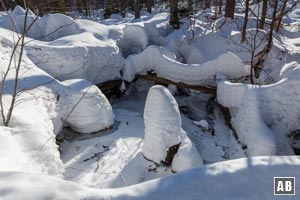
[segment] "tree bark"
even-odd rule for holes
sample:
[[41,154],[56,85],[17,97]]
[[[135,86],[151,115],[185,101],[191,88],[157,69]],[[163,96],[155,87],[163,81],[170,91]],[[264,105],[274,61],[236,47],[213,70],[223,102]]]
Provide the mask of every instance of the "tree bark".
[[179,24],[178,9],[178,0],[170,0],[170,24],[174,29],[178,29],[179,28]]
[[205,9],[206,9],[210,8],[211,4],[211,1],[209,0],[205,0],[204,10]]
[[152,13],[152,10],[153,0],[146,0],[146,5],[147,11],[148,13]]
[[234,17],[235,4],[235,0],[226,0],[225,16],[226,17],[233,19]]
[[135,19],[141,18],[140,17],[140,0],[135,0],[134,11],[135,9]]
[[282,19],[285,13],[285,9],[287,4],[287,0],[284,0],[282,7],[280,11],[280,14],[279,14],[276,26],[276,32],[278,32],[280,28]]
[[278,1],[276,0],[275,1],[272,17],[272,21],[270,25],[269,33],[268,38],[268,42],[266,48],[266,53],[269,53],[271,49],[273,40],[273,33],[276,22],[278,5]]
[[251,0],[246,0],[245,3],[246,4],[245,7],[246,5],[245,10],[245,16],[243,26],[242,32],[241,43],[243,43],[245,41],[246,37],[246,33],[248,20],[249,8],[249,1]]
[[219,12],[217,13],[222,14],[222,7],[223,1],[221,0],[219,0]]
[[263,0],[262,14],[261,17],[259,27],[260,29],[264,29],[265,21],[267,12],[267,8],[268,0]]

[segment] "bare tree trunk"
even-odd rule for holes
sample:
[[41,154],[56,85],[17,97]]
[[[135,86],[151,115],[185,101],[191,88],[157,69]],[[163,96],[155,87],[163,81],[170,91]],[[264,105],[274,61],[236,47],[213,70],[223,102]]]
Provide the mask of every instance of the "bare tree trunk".
[[148,13],[152,13],[152,10],[153,0],[146,0],[146,5],[147,11]]
[[246,5],[245,10],[245,16],[243,26],[242,33],[241,42],[242,44],[245,40],[247,27],[248,20],[249,10],[249,1],[251,0],[246,0],[245,3],[246,4],[245,7]]
[[225,16],[226,17],[234,19],[232,18],[234,18],[235,4],[235,0],[226,0]]
[[221,0],[219,0],[219,12],[218,12],[221,16],[222,12],[222,7],[223,1]]
[[285,13],[285,11],[287,3],[288,0],[284,0],[282,7],[280,11],[280,13],[278,17],[276,28],[276,32],[278,32],[280,28],[282,19]]
[[123,0],[118,0],[120,14],[124,19],[125,16],[125,1]]
[[210,8],[211,4],[211,1],[209,0],[205,0],[205,4],[204,9],[206,9]]
[[140,17],[140,0],[135,0],[134,8],[135,14],[135,19],[141,18]]
[[170,0],[170,24],[174,29],[178,29],[179,28],[179,24],[178,9],[178,0]]
[[273,33],[276,22],[277,15],[278,1],[276,0],[274,6],[272,17],[272,21],[270,25],[269,33],[268,38],[268,42],[266,48],[266,53],[269,53],[271,49],[273,40]]
[[265,21],[267,12],[267,8],[268,0],[263,0],[262,14],[261,17],[259,27],[260,29],[264,29]]

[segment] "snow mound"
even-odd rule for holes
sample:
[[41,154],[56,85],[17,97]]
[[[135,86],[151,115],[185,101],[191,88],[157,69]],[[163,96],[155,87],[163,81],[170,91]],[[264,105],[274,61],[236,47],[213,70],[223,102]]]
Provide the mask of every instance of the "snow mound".
[[134,78],[136,73],[144,73],[153,69],[157,75],[161,77],[169,79],[175,82],[181,82],[192,85],[201,85],[205,84],[209,80],[213,80],[215,75],[223,75],[229,78],[236,78],[248,75],[250,70],[249,66],[245,66],[242,62],[237,56],[230,52],[225,53],[220,55],[214,60],[205,63],[200,65],[196,65],[184,64],[178,62],[174,60],[169,57],[170,53],[167,54],[168,51],[162,47],[151,46],[147,48],[141,53],[134,55],[130,55],[127,59],[123,71],[123,79],[131,82]]
[[[64,119],[66,119],[76,102],[82,94],[89,83],[85,81],[73,81],[72,85],[63,84],[39,68],[27,57],[28,53],[25,48],[21,64],[18,89],[18,94],[9,128],[6,128],[0,125],[0,153],[1,151],[0,161],[1,165],[0,170],[5,171],[20,171],[52,175],[61,177],[64,172],[64,168],[55,138],[64,125]],[[99,130],[108,126],[113,122],[111,108],[105,97],[96,87],[92,86],[74,112],[69,119],[74,121],[75,117],[82,117],[81,121],[76,124],[76,128],[81,129],[87,132]],[[0,57],[8,58],[12,49],[13,40],[11,31],[5,29],[1,29],[0,46]],[[4,109],[8,109],[10,104],[11,96],[14,86],[15,70],[10,70],[5,85],[3,96]],[[0,74],[4,73],[9,62],[9,59],[0,59]],[[82,109],[83,104],[94,105],[87,107],[90,110]],[[96,122],[92,125],[88,123],[91,121]],[[84,120],[90,121],[83,123]]]
[[[273,139],[267,135],[275,137],[276,143],[276,155],[290,155],[294,153],[290,143],[290,140],[287,136],[293,131],[300,129],[299,119],[300,107],[298,102],[300,101],[299,96],[300,91],[299,86],[299,79],[293,79],[297,75],[297,65],[291,64],[284,67],[281,74],[283,79],[277,83],[271,85],[261,86],[254,86],[243,84],[233,84],[226,82],[219,83],[217,93],[219,103],[226,107],[229,107],[233,116],[234,126],[238,128],[242,141],[246,142],[247,138],[246,133],[251,131],[253,135],[260,133],[261,140],[255,139],[253,146],[258,145],[260,141],[265,142],[271,147],[273,148],[275,144],[271,145]],[[270,135],[270,129],[274,133]],[[269,152],[273,152],[270,147]]]
[[148,36],[148,40],[149,44],[154,45],[162,46],[166,44],[165,40],[161,37],[159,32],[158,29],[154,23],[150,22],[151,23],[145,23],[144,26],[146,32]]
[[102,41],[95,38],[93,34],[87,32],[81,34],[69,36],[50,42],[45,42],[35,41],[30,43],[26,48],[28,57],[42,69],[60,81],[71,79],[85,79],[95,83],[100,83],[118,78],[120,78],[120,72],[123,66],[124,60],[121,55],[118,48],[115,43]]
[[[82,80],[69,80],[62,83],[68,86],[69,89],[75,92],[72,97],[71,108],[75,107],[70,114],[66,120],[66,124],[71,127],[75,131],[81,133],[90,133],[105,129],[111,126],[114,122],[114,116],[111,105],[105,96],[97,87],[92,85],[90,82]],[[80,92],[77,91],[80,90]]]
[[117,44],[121,51],[124,57],[126,57],[131,54],[134,54],[139,53],[145,49],[147,47],[148,43],[148,37],[146,32],[144,28],[136,25],[130,25],[128,26],[124,27],[122,31],[123,33],[120,38],[117,42]]
[[[268,156],[275,155],[276,151],[276,145],[273,133],[267,126],[262,119],[258,100],[257,95],[255,91],[250,89],[242,98],[240,104],[236,104],[239,110],[232,117],[232,124],[236,131],[237,132],[239,141],[244,145],[247,146],[247,152],[248,156],[264,156],[262,155]],[[224,85],[222,87],[220,82],[218,85],[218,90],[222,91],[218,94],[218,99],[222,99],[219,102],[224,106],[228,106],[227,102],[223,102],[221,93],[224,89]],[[226,95],[233,95],[230,93]]]
[[157,163],[160,163],[161,161],[165,161],[169,148],[173,146],[181,143],[181,138],[184,133],[181,126],[181,118],[179,109],[176,101],[171,94],[165,87],[161,86],[154,86],[150,88],[147,96],[144,113],[145,129],[145,134],[143,150],[144,156],[148,159]]
[[299,63],[294,61],[294,62],[289,63],[283,66],[283,67],[280,72],[280,79],[284,79],[285,78],[299,80],[300,74],[300,67]]
[[43,23],[42,27],[41,28],[42,32],[43,40],[48,41],[52,41],[59,38],[70,35],[79,34],[80,32],[78,26],[75,21],[72,18],[65,15],[58,13],[54,13],[56,14],[47,15],[41,18],[39,22],[39,24]]
[[177,153],[175,155],[173,159],[172,166],[172,170],[176,172],[184,171],[185,170],[190,169],[190,168],[199,166],[203,164],[203,160],[199,154],[197,150],[189,138],[186,136],[181,143]]
[[[167,157],[170,152],[167,151],[172,151],[175,156],[172,165],[174,171],[180,171],[197,166],[203,163],[202,159],[192,143],[181,126],[182,125],[180,113],[178,105],[175,99],[168,90],[168,89],[159,85],[157,85],[150,88],[147,96],[144,113],[145,131],[145,136],[144,140],[143,153],[146,158],[156,163],[165,162],[172,162]],[[177,153],[177,152],[176,145],[180,145]]]

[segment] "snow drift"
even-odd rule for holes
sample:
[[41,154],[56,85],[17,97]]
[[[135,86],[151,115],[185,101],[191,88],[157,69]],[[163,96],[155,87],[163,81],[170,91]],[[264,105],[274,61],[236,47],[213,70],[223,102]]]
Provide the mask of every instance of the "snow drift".
[[[174,200],[192,200],[202,198],[208,200],[222,199],[224,200],[241,199],[239,200],[260,199],[268,200],[283,199],[274,197],[273,179],[274,175],[284,177],[295,177],[296,181],[300,179],[300,174],[299,170],[300,162],[300,158],[295,156],[288,157],[264,157],[246,158],[212,164],[203,166],[177,174],[128,187],[113,189],[95,189],[84,187],[78,184],[48,176],[25,173],[4,172],[0,172],[0,193],[3,200],[15,200],[28,199],[43,200],[47,198],[54,197],[57,199],[94,199],[103,200],[107,199],[116,200],[126,199],[137,200],[153,200],[157,199]],[[300,189],[299,184],[295,184],[296,195]]]

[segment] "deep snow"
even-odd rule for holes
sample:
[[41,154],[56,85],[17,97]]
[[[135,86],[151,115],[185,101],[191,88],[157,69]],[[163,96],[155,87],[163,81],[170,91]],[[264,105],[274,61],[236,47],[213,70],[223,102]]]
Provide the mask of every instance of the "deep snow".
[[[299,58],[299,16],[296,8],[283,22],[291,24],[282,28],[282,35],[274,33],[274,44],[261,75],[255,82],[263,85],[250,86],[245,77],[249,75],[249,52],[243,48],[248,44],[240,45],[240,23],[243,18],[241,14],[236,14],[236,19],[225,23],[224,18],[216,20],[214,33],[210,31],[211,25],[202,13],[198,13],[194,29],[195,35],[193,39],[188,20],[183,20],[182,29],[171,31],[168,27],[168,14],[144,15],[137,21],[130,15],[123,19],[117,18],[97,22],[81,19],[76,20],[61,14],[52,14],[39,18],[27,34],[25,52],[22,63],[18,98],[10,127],[0,127],[0,197],[4,199],[44,199],[52,197],[59,199],[194,199],[201,197],[207,199],[276,199],[273,195],[273,176],[298,176],[299,157],[293,156],[298,137],[291,138],[290,133],[299,130],[299,67],[297,62]],[[153,82],[140,80],[130,84],[122,82],[121,90],[128,89],[123,97],[110,103],[105,96],[94,84],[116,79],[132,81],[137,73],[146,73],[150,71],[166,79],[193,85],[212,86],[217,87],[217,96],[179,89],[172,85],[167,87],[155,86]],[[16,24],[15,28],[5,13],[0,16],[0,66],[7,66],[10,52],[16,35],[12,30],[21,31],[24,19],[24,9],[18,7],[10,13]],[[3,99],[6,109],[11,97],[14,70],[10,70],[4,90]],[[169,147],[181,143],[170,167],[161,164]],[[234,131],[230,128],[218,103],[230,109]],[[255,21],[251,17],[246,36],[251,42]],[[262,30],[258,39],[265,38],[261,44],[265,44],[266,31]],[[28,20],[33,21],[36,16],[30,11]],[[272,155],[290,155],[284,158]],[[5,67],[1,67],[0,72],[5,71]],[[264,155],[268,157],[250,157]],[[121,187],[117,189],[103,189]]]

